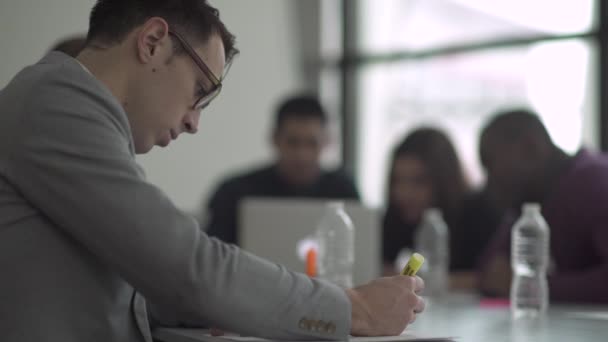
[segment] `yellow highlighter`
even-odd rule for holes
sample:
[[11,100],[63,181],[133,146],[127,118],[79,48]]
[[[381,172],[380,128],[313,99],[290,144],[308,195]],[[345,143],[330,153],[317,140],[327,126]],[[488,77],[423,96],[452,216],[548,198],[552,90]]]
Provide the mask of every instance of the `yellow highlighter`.
[[415,276],[417,272],[420,268],[424,262],[424,258],[421,254],[417,253],[414,253],[410,258],[404,268],[401,274],[404,275],[411,276]]

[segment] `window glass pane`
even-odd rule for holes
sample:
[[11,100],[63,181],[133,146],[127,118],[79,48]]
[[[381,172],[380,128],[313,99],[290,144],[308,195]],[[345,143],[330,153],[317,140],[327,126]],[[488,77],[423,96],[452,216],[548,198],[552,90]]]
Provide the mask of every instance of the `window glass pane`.
[[328,117],[329,143],[322,156],[322,163],[325,167],[334,168],[340,166],[342,162],[342,120],[340,115],[341,111],[340,103],[341,97],[341,75],[339,69],[329,68],[322,68],[320,74],[319,89],[320,99],[327,113]]
[[320,5],[320,23],[321,27],[320,44],[320,55],[322,60],[325,59],[338,58],[342,57],[342,24],[343,26],[342,17],[342,0],[321,0]]
[[342,56],[342,4],[343,0],[320,0],[320,7],[319,68],[318,90],[320,99],[328,115],[328,124],[330,140],[327,148],[322,155],[322,162],[323,166],[331,168],[339,167],[342,162],[342,123],[340,102],[342,89],[341,84],[341,73],[339,68],[335,66],[322,66],[323,62],[332,61],[338,61]]
[[360,46],[362,51],[376,54],[394,51],[415,51],[469,43],[515,38],[535,37],[541,35],[554,35],[584,33],[592,30],[595,26],[594,8],[596,1],[591,0],[425,0],[359,0],[361,29]]
[[577,40],[541,43],[518,48],[496,49],[473,53],[450,55],[429,59],[362,67],[360,71],[357,149],[357,172],[360,189],[366,202],[375,206],[383,203],[384,183],[387,176],[386,164],[391,149],[412,129],[421,125],[430,125],[442,128],[448,133],[455,145],[467,174],[473,183],[479,184],[483,178],[477,154],[478,135],[483,124],[495,111],[516,106],[530,107],[539,113],[556,144],[571,154],[584,144],[593,147],[597,147],[597,97],[596,88],[597,58],[595,45],[589,41]]

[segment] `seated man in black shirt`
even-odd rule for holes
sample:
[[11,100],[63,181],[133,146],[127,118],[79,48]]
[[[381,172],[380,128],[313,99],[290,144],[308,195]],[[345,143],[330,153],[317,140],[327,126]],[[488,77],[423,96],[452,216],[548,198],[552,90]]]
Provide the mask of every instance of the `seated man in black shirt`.
[[327,115],[316,97],[306,96],[299,96],[288,99],[279,106],[276,116],[272,142],[277,159],[269,165],[231,177],[221,183],[209,201],[206,212],[209,216],[207,227],[207,233],[229,243],[238,244],[238,209],[241,199],[248,197],[290,197],[340,199],[358,199],[358,193],[351,178],[341,171],[326,171],[321,169],[320,158],[328,140]]

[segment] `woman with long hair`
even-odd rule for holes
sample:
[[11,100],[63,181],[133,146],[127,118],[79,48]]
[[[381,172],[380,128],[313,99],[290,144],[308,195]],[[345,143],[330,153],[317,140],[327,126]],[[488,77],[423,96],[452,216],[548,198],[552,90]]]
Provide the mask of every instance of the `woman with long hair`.
[[493,211],[485,191],[474,193],[469,185],[454,147],[447,135],[435,128],[423,127],[411,132],[393,151],[389,171],[387,186],[387,208],[383,221],[383,251],[384,275],[396,274],[395,261],[400,251],[405,248],[414,249],[414,237],[425,210],[431,208],[439,208],[448,226],[450,237],[450,269],[458,272],[451,275],[452,286],[469,288],[474,286],[474,272],[479,255],[487,243],[499,221],[499,216]]
[[411,133],[394,149],[389,170],[387,197],[387,208],[383,223],[383,256],[385,264],[391,268],[397,254],[401,248],[414,246],[414,234],[425,210],[432,207],[440,209],[448,226],[454,225],[458,218],[468,186],[457,155],[453,145],[444,133],[434,128],[418,128]]

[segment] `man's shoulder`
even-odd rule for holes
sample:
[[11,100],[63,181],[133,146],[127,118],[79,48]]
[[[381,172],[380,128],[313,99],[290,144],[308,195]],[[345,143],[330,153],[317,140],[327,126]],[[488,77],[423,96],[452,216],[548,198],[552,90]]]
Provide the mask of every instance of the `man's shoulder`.
[[354,184],[353,179],[348,172],[341,168],[333,168],[335,169],[324,170],[322,173],[322,180],[325,182],[339,182],[345,184]]
[[108,88],[99,80],[82,64],[76,59],[59,52],[51,52],[38,63],[32,67],[36,70],[44,70],[44,81],[54,86],[54,88],[81,94],[80,98],[94,99],[98,101],[103,101],[107,102],[118,109],[122,110],[122,106]]
[[566,181],[574,186],[581,187],[608,187],[608,155],[589,151],[587,150],[582,150],[573,158],[573,164],[569,172],[566,173]]
[[[64,110],[72,107],[80,113],[84,114],[98,110],[105,112],[122,112],[122,108],[110,91],[106,88],[76,60],[60,52],[51,52],[35,64],[25,68],[16,75],[3,91],[12,102],[26,105],[33,112],[40,112],[39,108],[46,110],[50,107]],[[122,120],[124,115],[120,115]]]
[[[39,103],[39,96],[46,94],[41,92],[42,89],[50,88],[49,85],[55,82],[57,78],[65,77],[62,69],[63,65],[57,60],[47,56],[37,63],[24,68],[16,74],[2,91],[3,97],[10,99],[11,104],[15,105],[30,104],[34,104]],[[33,101],[35,97],[37,100]],[[32,101],[27,101],[31,99]]]
[[608,201],[608,157],[603,154],[582,150],[573,159],[572,165],[562,178],[555,197],[553,203],[560,203],[560,206],[566,206],[577,212],[581,210],[585,211],[594,210],[604,211],[600,204]]
[[[127,117],[120,104],[105,86],[79,64],[77,60],[58,52],[48,53],[40,62],[21,70],[0,94],[0,109],[5,115],[0,120],[0,132],[6,137],[0,141],[13,141],[10,146],[19,146],[18,141],[24,142],[36,136],[38,140],[50,139],[54,141],[62,141],[68,144],[77,144],[76,141],[83,141],[95,136],[99,138],[104,137],[104,145],[114,144],[122,146],[131,145],[131,136]],[[39,137],[40,133],[44,134],[45,138]]]
[[323,171],[321,176],[320,185],[323,190],[328,196],[333,197],[355,198],[359,197],[354,181],[350,174],[343,169],[337,168],[338,169],[327,170]]
[[79,68],[78,62],[72,58],[59,52],[51,52],[42,58],[40,61],[21,70],[9,84],[11,86],[28,85],[34,87],[45,87],[58,82],[77,83],[83,78],[86,73],[83,68]]

